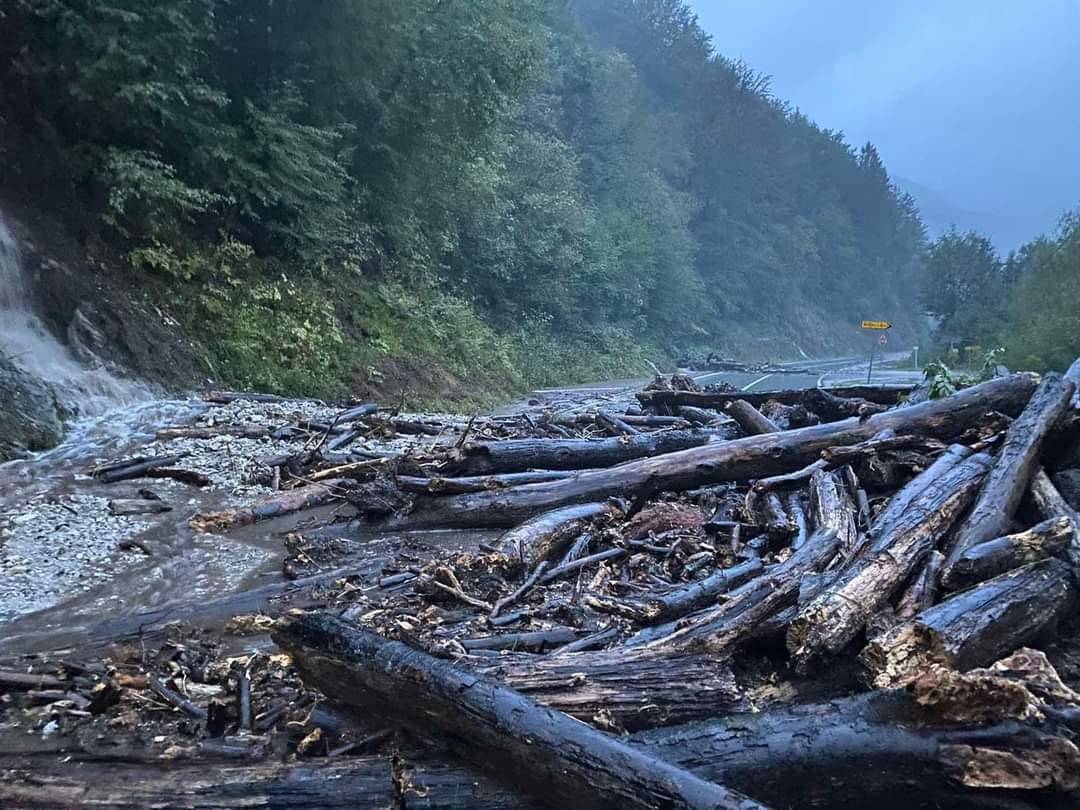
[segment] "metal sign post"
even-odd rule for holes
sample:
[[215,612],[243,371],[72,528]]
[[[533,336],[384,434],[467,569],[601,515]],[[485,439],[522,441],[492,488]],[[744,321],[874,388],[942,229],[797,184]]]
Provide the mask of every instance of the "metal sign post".
[[[862,320],[861,329],[869,331],[879,331],[883,332],[892,328],[892,324],[887,321]],[[871,384],[875,353],[875,344],[871,344],[871,349],[868,369],[867,384]],[[887,344],[887,338],[885,334],[881,334],[877,343],[883,346]]]

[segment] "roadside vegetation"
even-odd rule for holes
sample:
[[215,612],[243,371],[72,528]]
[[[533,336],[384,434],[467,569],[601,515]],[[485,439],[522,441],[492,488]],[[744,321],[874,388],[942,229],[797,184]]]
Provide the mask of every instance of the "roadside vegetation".
[[942,364],[977,369],[989,361],[1023,369],[1064,371],[1080,352],[1080,217],[1080,213],[1073,212],[1065,214],[1054,234],[1040,236],[1002,259],[990,240],[974,232],[949,232],[930,244],[921,285],[922,300],[925,311],[936,319],[934,352]]
[[327,0],[319,3],[249,0],[12,0],[0,14],[0,168],[11,183],[43,195],[41,208],[65,212],[97,265],[148,280],[144,287],[196,343],[207,373],[224,384],[299,394],[334,394],[381,385],[403,367],[442,379],[428,391],[456,397],[645,371],[643,360],[721,353],[781,357],[850,348],[860,318],[881,315],[914,334],[923,230],[912,199],[896,190],[872,144],[855,149],[771,94],[767,78],[718,54],[686,6],[677,0]]

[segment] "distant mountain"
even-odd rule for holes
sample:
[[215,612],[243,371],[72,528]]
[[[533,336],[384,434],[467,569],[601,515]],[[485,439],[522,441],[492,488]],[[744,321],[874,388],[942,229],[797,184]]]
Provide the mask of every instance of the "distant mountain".
[[983,211],[970,210],[956,203],[946,193],[908,178],[897,177],[893,180],[899,188],[911,194],[916,201],[930,238],[934,238],[954,227],[962,231],[974,230],[991,238],[1001,252],[1008,252],[1034,236],[1029,226],[1008,217]]

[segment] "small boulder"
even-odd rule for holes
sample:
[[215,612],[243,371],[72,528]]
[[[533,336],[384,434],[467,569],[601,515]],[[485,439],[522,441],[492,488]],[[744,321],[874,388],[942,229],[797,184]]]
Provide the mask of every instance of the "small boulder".
[[62,411],[54,390],[46,383],[25,371],[8,358],[0,354],[0,462],[23,457],[29,452],[45,450],[54,446],[60,441],[63,432]]

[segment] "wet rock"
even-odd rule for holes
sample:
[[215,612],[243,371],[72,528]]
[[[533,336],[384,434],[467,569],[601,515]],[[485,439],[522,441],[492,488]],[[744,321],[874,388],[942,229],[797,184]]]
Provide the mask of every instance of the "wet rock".
[[58,443],[62,434],[62,414],[55,392],[45,383],[24,371],[8,358],[0,356],[0,462],[25,456],[27,452],[47,449]]

